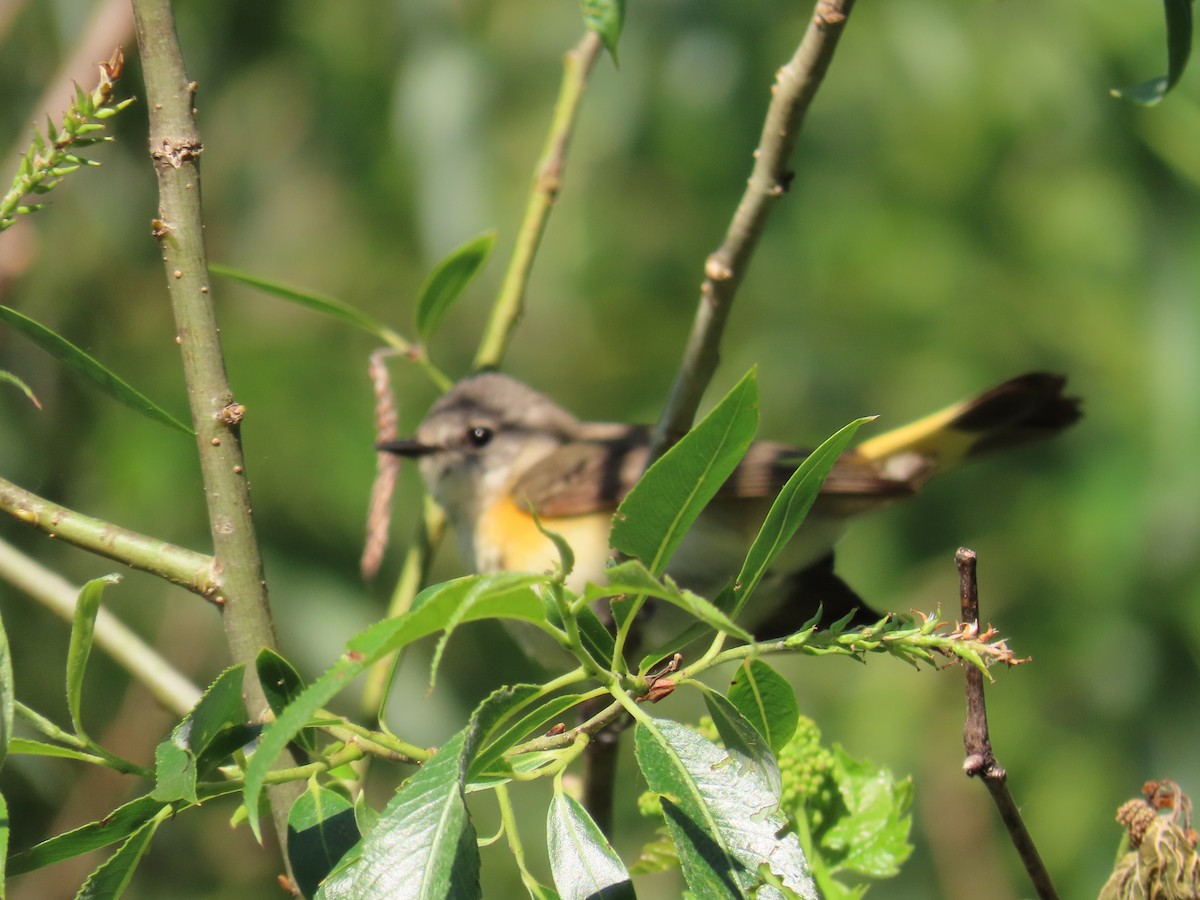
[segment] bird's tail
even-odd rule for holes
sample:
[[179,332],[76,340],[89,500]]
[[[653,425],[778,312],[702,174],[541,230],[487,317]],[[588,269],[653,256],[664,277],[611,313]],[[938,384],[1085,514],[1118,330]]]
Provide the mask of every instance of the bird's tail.
[[914,470],[944,472],[982,455],[1055,436],[1081,418],[1080,399],[1064,394],[1066,379],[1060,375],[1045,373],[1030,373],[1007,381],[975,397],[868,440],[854,449],[857,454],[896,476],[903,476],[903,470],[917,460],[924,462]]

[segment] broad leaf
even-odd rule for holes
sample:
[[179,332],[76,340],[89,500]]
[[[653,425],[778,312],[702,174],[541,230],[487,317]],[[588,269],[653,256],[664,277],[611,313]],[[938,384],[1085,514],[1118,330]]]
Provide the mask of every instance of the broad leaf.
[[358,842],[360,835],[355,820],[353,804],[339,792],[318,785],[315,780],[309,782],[307,790],[294,801],[288,817],[287,850],[297,885],[303,897],[311,897],[347,851]]
[[488,257],[495,240],[495,232],[487,232],[459,246],[438,263],[421,287],[416,305],[415,318],[417,331],[422,341],[428,341],[440,325],[451,307],[478,272]]
[[347,898],[403,897],[412,900],[473,900],[480,897],[478,848],[465,803],[463,783],[469,727],[450,740],[408,780],[384,810],[378,822],[362,844],[357,858],[328,879],[316,896],[328,900]]
[[0,319],[22,333],[65,366],[88,379],[107,395],[130,408],[153,420],[189,435],[194,434],[191,428],[165,411],[118,376],[82,350],[48,328],[16,311],[0,305]]
[[148,848],[157,828],[171,811],[167,809],[161,811],[132,834],[116,852],[90,875],[76,895],[76,900],[115,900],[123,894],[131,879],[138,864]]
[[82,690],[85,671],[92,646],[95,621],[101,604],[104,588],[121,580],[119,575],[111,574],[87,582],[81,590],[76,601],[66,667],[66,683],[67,701],[73,728],[78,736],[87,737],[81,720]]
[[[297,670],[285,659],[271,648],[263,648],[256,658],[256,671],[272,713],[277,716],[300,695],[304,687],[303,681]],[[316,742],[312,734],[306,729],[299,732],[296,739],[305,750],[311,753],[316,751]]]
[[856,760],[834,745],[835,776],[846,812],[822,835],[821,846],[835,852],[837,862],[832,871],[848,869],[878,878],[892,876],[898,873],[900,864],[913,852],[908,837],[911,827],[912,784],[910,778],[897,782],[890,771],[869,761]]
[[[520,619],[545,627],[543,603],[532,587],[546,582],[544,575],[506,572],[472,576],[429,587],[414,599],[413,609],[403,615],[377,623],[350,640],[345,653],[334,665],[308,687],[264,730],[257,749],[248,763],[245,779],[244,802],[252,829],[259,834],[258,801],[267,773],[282,750],[323,706],[368,667],[410,643],[444,628],[456,619],[459,608],[469,597],[473,598],[469,609],[461,618],[461,622],[491,617]],[[476,598],[474,592],[479,584],[487,585],[484,593]]]
[[71,857],[98,849],[126,839],[165,809],[171,808],[147,796],[142,796],[120,807],[100,820],[54,837],[14,855],[8,859],[8,875],[15,875],[34,870]]
[[778,763],[765,739],[739,711],[727,697],[706,687],[703,692],[706,706],[713,721],[717,728],[725,748],[745,770],[754,772],[768,787],[777,802],[781,799],[782,789]]
[[244,666],[238,665],[226,670],[211,684],[192,711],[155,750],[156,783],[152,796],[159,801],[185,800],[190,803],[197,802],[196,781],[249,739],[252,733],[246,723],[246,714],[242,697]]
[[778,754],[794,735],[799,718],[799,711],[795,693],[790,684],[766,663],[756,659],[747,659],[740,664],[731,681],[728,692],[729,700],[766,740],[773,753]]
[[801,463],[777,496],[748,552],[735,584],[736,604],[730,615],[736,617],[769,569],[806,517],[821,489],[829,472],[860,426],[872,419],[860,418],[844,427],[824,442]]
[[210,263],[208,267],[210,272],[242,283],[283,299],[309,308],[354,326],[376,337],[390,346],[406,346],[407,342],[392,330],[354,307],[338,299],[294,288],[220,264]]
[[637,761],[652,791],[661,794],[661,802],[691,893],[704,898],[742,897],[764,884],[758,870],[764,865],[791,890],[808,900],[817,896],[804,856],[795,835],[777,836],[785,824],[769,786],[754,772],[743,769],[727,752],[695,732],[673,721],[652,718],[638,722],[635,735]]
[[617,44],[624,24],[626,4],[625,0],[581,0],[581,8],[586,26],[599,35],[615,63],[617,62]]
[[601,830],[579,802],[559,789],[552,798],[547,817],[547,836],[551,868],[555,887],[563,900],[631,900],[635,897],[629,873]]
[[703,420],[653,464],[619,505],[610,538],[612,548],[645,562],[652,574],[661,575],[677,546],[700,513],[733,471],[751,443],[758,423],[756,375],[752,369]]

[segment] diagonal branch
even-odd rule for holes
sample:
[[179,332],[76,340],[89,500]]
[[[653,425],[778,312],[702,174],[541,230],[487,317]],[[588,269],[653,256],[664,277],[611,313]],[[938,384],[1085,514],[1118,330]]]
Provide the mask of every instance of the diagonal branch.
[[721,245],[706,260],[700,299],[680,369],[654,434],[655,457],[679,439],[689,428],[718,363],[720,341],[737,291],[771,210],[787,191],[794,174],[787,167],[805,116],[822,83],[855,0],[818,0],[810,24],[792,59],[777,72],[751,176]]
[[87,516],[47,500],[0,477],[0,509],[50,536],[86,550],[160,577],[208,599],[214,599],[219,587],[212,557],[125,529],[103,520]]

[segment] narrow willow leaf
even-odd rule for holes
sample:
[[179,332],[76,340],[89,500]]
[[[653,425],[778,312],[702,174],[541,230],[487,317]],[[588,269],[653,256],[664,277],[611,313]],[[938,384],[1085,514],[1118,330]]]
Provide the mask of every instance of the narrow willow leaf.
[[416,900],[472,900],[481,896],[479,885],[479,857],[475,834],[467,812],[462,779],[467,762],[468,727],[453,737],[402,786],[362,845],[359,858],[330,877],[317,895],[317,899],[399,897]]
[[0,382],[5,382],[13,385],[23,392],[28,399],[40,410],[42,405],[30,387],[23,381],[12,373],[4,370],[0,370]]
[[[0,620],[0,769],[10,749],[13,732],[15,693],[11,659],[11,651],[6,631]],[[0,879],[0,888],[2,888],[2,879]]]
[[725,748],[744,769],[755,772],[768,786],[778,802],[783,792],[778,763],[764,737],[740,712],[736,706],[725,696],[708,688],[704,688],[703,693],[706,706],[713,721],[717,728]]
[[788,682],[766,663],[756,659],[748,659],[741,663],[732,678],[728,692],[728,698],[744,717],[754,726],[767,742],[772,752],[778,754],[791,739],[795,733],[799,719],[799,710],[794,690]]
[[606,570],[606,586],[587,585],[584,597],[590,602],[616,594],[648,596],[668,602],[686,611],[712,628],[747,642],[753,641],[753,636],[730,618],[715,605],[697,594],[681,588],[667,575],[657,579],[639,560],[630,560]]
[[617,53],[618,40],[624,24],[626,4],[625,0],[581,0],[581,8],[586,26],[600,36],[615,64],[618,60]]
[[466,621],[487,618],[513,618],[545,626],[544,606],[533,586],[546,583],[546,575],[504,572],[466,577],[427,588],[414,599],[413,609],[404,615],[377,623],[350,640],[344,655],[329,669],[310,685],[272,722],[267,725],[246,770],[244,796],[248,819],[255,834],[259,834],[258,799],[271,766],[284,748],[324,705],[368,667],[410,643],[444,628],[456,618],[458,608],[481,581],[489,587],[460,619]]
[[860,418],[842,428],[806,457],[778,494],[748,552],[735,584],[736,603],[731,615],[736,617],[769,569],[806,517],[821,489],[829,472],[860,426],[872,418]]
[[76,900],[117,900],[127,888],[137,866],[148,848],[157,828],[172,811],[168,809],[161,811],[132,834],[116,852],[90,875],[76,895]]
[[551,868],[555,887],[562,900],[631,900],[635,897],[629,873],[601,830],[579,802],[558,789],[551,800],[547,818],[547,836]]
[[1177,85],[1185,70],[1190,56],[1193,38],[1193,0],[1164,0],[1166,23],[1168,58],[1168,70],[1166,75],[1129,87],[1113,89],[1111,94],[1144,106],[1153,106],[1160,102],[1166,94]]
[[356,308],[338,299],[290,287],[225,265],[210,263],[208,269],[214,274],[229,278],[280,298],[312,309],[356,327],[378,338],[390,346],[404,348],[409,344],[394,331]]
[[459,246],[438,263],[423,284],[418,295],[415,313],[416,329],[422,341],[427,341],[435,333],[453,304],[484,264],[494,244],[495,233],[489,231]]
[[194,434],[191,428],[168,413],[81,349],[39,323],[10,308],[0,305],[0,319],[22,333],[61,363],[89,380],[107,395],[130,408],[153,420],[189,435]]
[[613,548],[643,561],[654,575],[661,575],[677,546],[700,513],[733,471],[751,443],[758,423],[756,374],[752,369],[706,417],[650,467],[618,507],[610,539]]
[[7,804],[2,794],[0,794],[0,900],[6,896],[6,860],[8,852],[9,838],[9,818]]
[[339,792],[318,785],[314,779],[293,804],[288,817],[287,851],[296,883],[303,897],[311,897],[349,849],[358,842],[360,835],[355,820],[353,804]]
[[54,837],[10,857],[7,866],[10,876],[34,870],[71,857],[98,849],[126,839],[163,811],[170,811],[170,807],[158,802],[146,795],[123,805],[100,820]]
[[807,863],[795,835],[778,836],[785,824],[769,787],[758,775],[739,766],[727,752],[693,731],[670,720],[648,718],[638,722],[635,734],[636,757],[651,790],[661,795],[660,800],[689,888],[694,895],[707,898],[742,897],[764,884],[759,871],[764,864],[788,888],[807,900],[818,897]]
[[99,762],[99,758],[94,754],[59,745],[46,743],[38,740],[18,737],[14,737],[9,741],[8,752],[13,755],[30,755],[56,757],[91,763]]
[[473,780],[477,777],[486,775],[493,766],[498,763],[506,752],[517,744],[537,736],[538,732],[557,722],[562,715],[582,701],[584,695],[568,694],[548,699],[490,739],[484,738],[483,747],[472,762],[468,778]]
[[88,581],[80,591],[76,602],[66,667],[66,682],[67,700],[73,728],[78,736],[87,737],[81,719],[81,701],[84,676],[92,645],[95,621],[101,604],[104,589],[107,585],[118,583],[121,579],[119,575],[112,574]]

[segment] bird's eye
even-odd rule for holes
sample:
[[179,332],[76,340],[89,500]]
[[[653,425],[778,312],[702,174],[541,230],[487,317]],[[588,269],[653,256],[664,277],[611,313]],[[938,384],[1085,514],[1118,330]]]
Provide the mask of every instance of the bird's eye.
[[482,426],[475,426],[468,430],[466,437],[468,442],[474,447],[480,448],[488,444],[492,439],[494,434],[492,429]]

